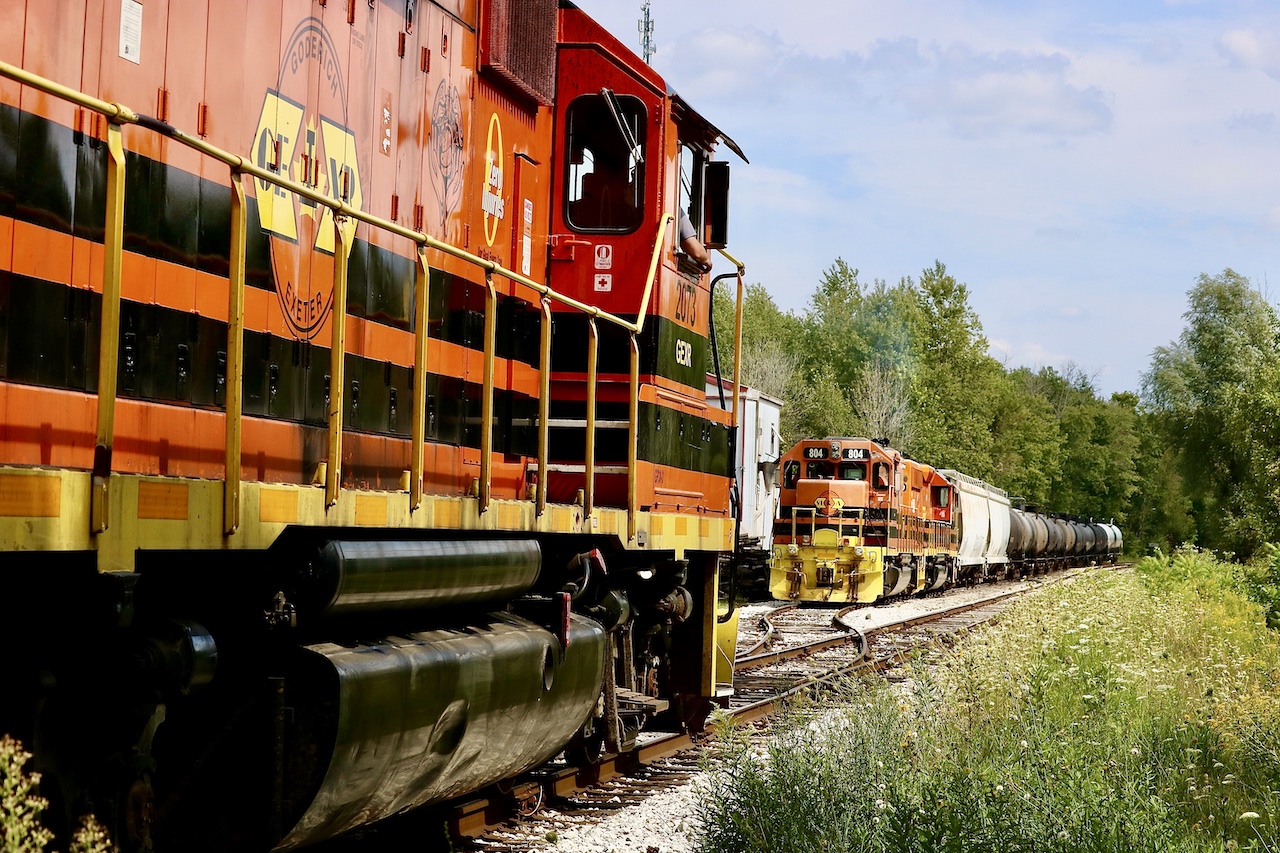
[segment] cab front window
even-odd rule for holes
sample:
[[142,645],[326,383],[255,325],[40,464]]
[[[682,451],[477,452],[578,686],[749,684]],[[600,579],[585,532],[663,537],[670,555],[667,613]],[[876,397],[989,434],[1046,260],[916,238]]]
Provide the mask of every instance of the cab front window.
[[840,479],[847,481],[865,481],[867,472],[865,463],[858,462],[852,463],[842,463],[840,466]]
[[829,462],[811,461],[806,464],[806,479],[832,479],[832,467]]
[[643,103],[636,97],[616,95],[607,89],[598,94],[579,96],[566,110],[567,158],[564,206],[567,225],[581,232],[628,233],[639,227],[644,219],[644,176],[646,113]]

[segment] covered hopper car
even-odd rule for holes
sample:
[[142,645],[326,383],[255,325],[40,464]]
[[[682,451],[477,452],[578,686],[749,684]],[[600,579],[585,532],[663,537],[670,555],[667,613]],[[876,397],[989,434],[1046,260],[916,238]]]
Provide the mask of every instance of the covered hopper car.
[[709,408],[704,391],[710,281],[681,251],[674,224],[685,209],[708,248],[725,250],[729,165],[714,152],[737,147],[636,56],[568,0],[17,0],[0,6],[0,729],[28,743],[56,819],[96,813],[123,850],[287,850],[512,778],[568,747],[588,759],[628,748],[643,727],[697,728],[732,679],[716,633],[735,631],[718,602],[736,528],[729,497],[732,428],[742,403]]

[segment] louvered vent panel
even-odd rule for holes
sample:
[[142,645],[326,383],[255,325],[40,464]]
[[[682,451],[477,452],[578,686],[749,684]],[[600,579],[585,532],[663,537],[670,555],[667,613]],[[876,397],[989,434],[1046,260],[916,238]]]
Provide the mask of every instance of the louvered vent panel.
[[549,105],[554,94],[555,76],[555,48],[557,0],[484,0],[484,25],[482,63],[483,70],[496,76],[540,104]]

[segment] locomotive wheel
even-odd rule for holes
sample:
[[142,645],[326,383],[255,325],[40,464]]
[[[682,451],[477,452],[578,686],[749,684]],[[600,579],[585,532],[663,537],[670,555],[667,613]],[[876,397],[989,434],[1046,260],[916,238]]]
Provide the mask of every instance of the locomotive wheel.
[[606,755],[605,746],[605,739],[603,730],[594,718],[579,730],[565,748],[565,757],[570,764],[582,767],[594,767],[599,765]]

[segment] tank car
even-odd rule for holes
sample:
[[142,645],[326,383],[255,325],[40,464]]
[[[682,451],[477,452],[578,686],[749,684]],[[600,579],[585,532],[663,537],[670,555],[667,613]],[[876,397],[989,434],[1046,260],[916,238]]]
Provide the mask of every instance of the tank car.
[[728,687],[731,659],[716,636],[735,627],[718,602],[736,527],[729,496],[736,402],[726,410],[707,407],[703,384],[710,283],[680,252],[673,225],[684,207],[709,247],[726,247],[728,167],[714,152],[737,146],[573,3],[550,0],[153,0],[18,0],[0,8],[0,580],[0,635],[6,652],[0,726],[31,746],[55,815],[98,814],[124,850],[290,849],[513,777],[569,745],[587,758],[625,749],[643,726],[696,727]]
[[957,537],[953,519],[956,489],[938,470],[907,457],[883,443],[861,438],[831,438],[800,441],[782,457],[781,497],[774,532],[774,555],[769,588],[776,599],[833,602],[873,602],[887,596],[942,589],[956,582]]

